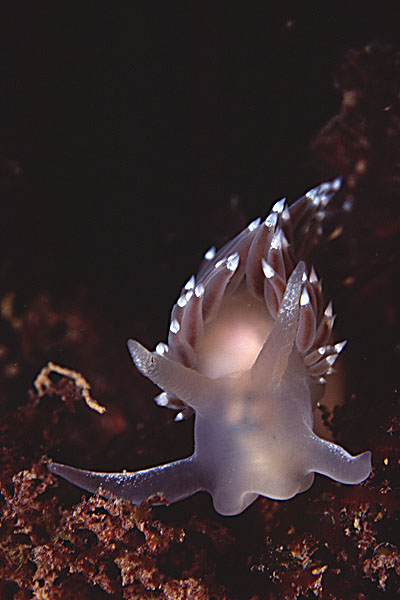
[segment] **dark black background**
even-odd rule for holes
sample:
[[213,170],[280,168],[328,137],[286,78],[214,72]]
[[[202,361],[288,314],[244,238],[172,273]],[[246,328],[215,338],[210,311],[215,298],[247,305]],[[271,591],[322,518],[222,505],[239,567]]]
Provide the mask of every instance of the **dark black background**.
[[[149,344],[165,337],[170,307],[185,280],[196,269],[205,248],[235,233],[246,221],[268,212],[271,202],[286,194],[291,200],[321,179],[310,158],[310,143],[321,127],[339,110],[340,96],[333,84],[334,73],[348,48],[358,48],[372,41],[398,43],[398,3],[295,2],[294,6],[267,2],[140,2],[4,2],[0,9],[1,77],[0,110],[0,143],[5,156],[18,162],[22,171],[1,199],[0,248],[8,286],[17,289],[26,303],[40,290],[67,297],[83,289],[85,301],[107,314],[124,334],[131,332],[137,321],[150,323]],[[237,209],[230,200],[239,197]]]

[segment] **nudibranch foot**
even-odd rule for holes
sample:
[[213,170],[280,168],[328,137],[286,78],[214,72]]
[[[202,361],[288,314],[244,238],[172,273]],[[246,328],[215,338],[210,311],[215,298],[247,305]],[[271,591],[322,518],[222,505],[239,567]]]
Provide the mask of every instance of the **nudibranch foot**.
[[213,495],[213,504],[215,511],[224,516],[235,516],[241,513],[257,499],[259,495],[258,493],[245,492],[239,495],[222,493]]
[[284,501],[312,486],[315,473],[320,473],[342,483],[356,484],[365,480],[371,472],[371,452],[353,456],[339,446],[318,437],[313,430],[313,410],[323,394],[327,378],[346,342],[332,343],[331,338],[335,319],[331,302],[325,304],[321,282],[313,266],[308,264],[309,252],[322,236],[324,220],[330,200],[340,186],[340,179],[314,187],[289,208],[283,198],[275,203],[264,221],[257,219],[219,250],[208,250],[196,276],[192,276],[183,288],[171,312],[168,343],[160,342],[153,353],[136,341],[129,340],[128,347],[136,368],[163,391],[155,399],[159,405],[180,411],[176,419],[186,418],[195,412],[193,457],[133,473],[97,473],[53,463],[48,466],[52,472],[89,491],[94,491],[99,487],[138,504],[150,495],[161,493],[170,503],[185,498],[199,491],[206,491],[212,496],[215,509],[223,515],[239,514],[260,495]]

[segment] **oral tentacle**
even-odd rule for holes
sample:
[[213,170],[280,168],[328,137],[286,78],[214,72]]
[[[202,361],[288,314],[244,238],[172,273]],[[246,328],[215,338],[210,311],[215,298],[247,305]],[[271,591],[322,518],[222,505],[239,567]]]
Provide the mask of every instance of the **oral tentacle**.
[[309,466],[310,470],[327,476],[341,483],[348,484],[358,484],[365,480],[369,475],[372,467],[371,462],[371,452],[367,451],[355,456],[353,456],[340,446],[331,442],[324,440],[313,434],[311,441],[310,461]]
[[75,468],[70,466],[52,462],[48,464],[49,471],[65,479],[74,485],[93,493],[100,487],[106,492],[110,492],[121,498],[127,499],[134,504],[139,504],[150,496],[161,493],[168,502],[175,502],[190,496],[203,489],[201,471],[193,454],[191,457],[163,465],[135,472],[117,472],[113,473],[89,471]]

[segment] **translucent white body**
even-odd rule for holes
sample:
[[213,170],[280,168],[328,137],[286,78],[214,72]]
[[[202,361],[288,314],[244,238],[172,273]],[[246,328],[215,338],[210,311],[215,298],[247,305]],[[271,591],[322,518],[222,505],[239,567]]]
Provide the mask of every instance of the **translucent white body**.
[[133,473],[96,473],[54,463],[48,464],[51,471],[90,491],[95,491],[98,486],[137,503],[156,493],[162,493],[171,503],[201,490],[211,493],[216,511],[224,515],[235,515],[242,511],[260,495],[281,500],[288,499],[312,486],[315,471],[344,483],[356,484],[367,478],[371,470],[371,453],[366,452],[354,457],[341,447],[318,437],[313,431],[313,407],[324,391],[325,378],[345,343],[329,344],[334,319],[330,303],[324,309],[321,285],[313,269],[308,270],[301,258],[306,258],[309,247],[320,236],[325,207],[340,184],[337,179],[310,191],[288,210],[283,200],[276,203],[265,221],[253,223],[217,253],[212,249],[208,252],[196,278],[188,281],[172,311],[168,344],[159,344],[153,354],[131,339],[128,344],[134,362],[138,369],[164,391],[156,400],[158,404],[180,410],[182,418],[195,411],[195,449],[192,457]]

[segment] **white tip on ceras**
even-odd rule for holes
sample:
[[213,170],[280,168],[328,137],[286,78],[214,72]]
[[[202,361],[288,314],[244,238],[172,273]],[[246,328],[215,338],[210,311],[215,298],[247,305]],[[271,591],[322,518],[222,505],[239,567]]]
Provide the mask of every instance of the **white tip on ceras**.
[[332,191],[333,189],[335,192],[339,190],[342,184],[342,179],[344,179],[340,176],[339,176],[331,182]]
[[183,288],[187,291],[194,289],[195,285],[195,279],[194,275],[192,275]]
[[264,226],[271,230],[271,231],[274,230],[277,224],[278,218],[278,214],[275,212],[270,212],[263,222]]
[[311,284],[317,284],[319,280],[316,272],[314,266],[312,266],[310,271],[309,280]]
[[270,279],[274,277],[275,276],[275,272],[273,268],[266,262],[264,258],[262,258],[262,267],[264,274],[267,279]]
[[343,350],[347,343],[347,340],[344,340],[344,341],[334,344],[333,348],[334,348],[336,353],[338,354]]
[[204,255],[204,259],[210,261],[208,260],[212,260],[215,256],[216,254],[216,250],[215,246],[212,246],[212,247],[208,249]]
[[163,407],[167,407],[169,403],[168,393],[167,395],[165,392],[161,392],[163,393],[159,394],[153,398],[154,401],[158,406]]
[[165,392],[174,396],[199,412],[207,405],[207,402],[210,397],[215,397],[215,382],[197,371],[184,366],[176,361],[170,360],[159,354],[151,352],[138,342],[134,340],[128,340],[128,348],[134,363],[137,369]]
[[170,330],[173,334],[177,334],[180,330],[180,325],[178,320],[177,319],[173,319],[170,324]]
[[158,354],[162,356],[163,356],[167,355],[169,348],[168,350],[168,345],[163,342],[160,342],[156,345],[155,352]]
[[261,221],[260,217],[258,217],[249,224],[247,228],[248,228],[249,231],[254,231],[259,225]]
[[329,301],[329,302],[324,312],[324,314],[326,317],[331,318],[333,317],[333,306],[332,301]]
[[272,212],[280,214],[284,211],[286,203],[286,198],[282,198],[274,204],[272,208]]

